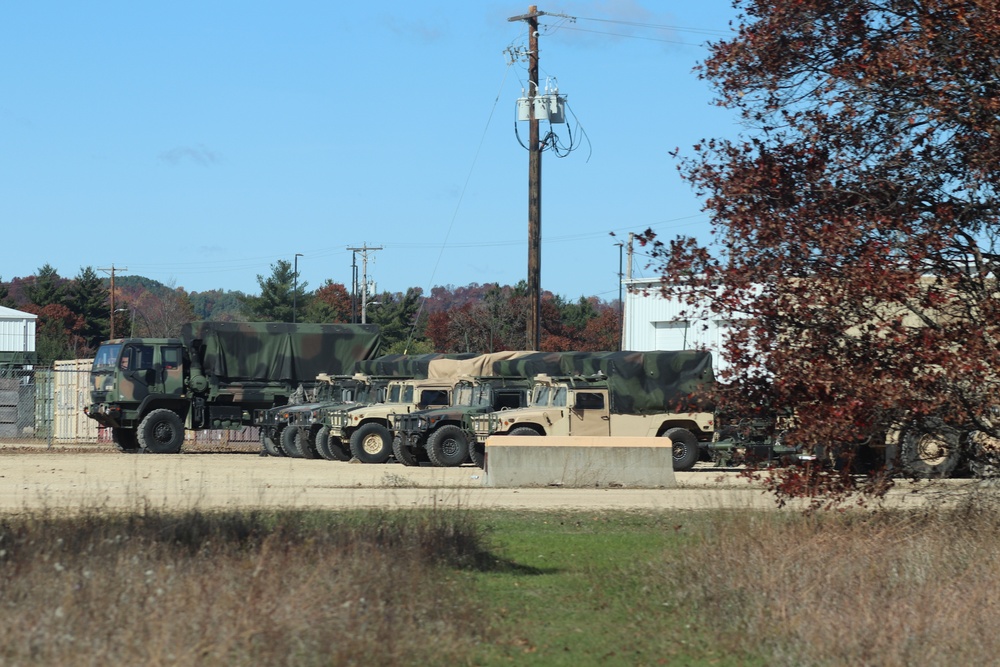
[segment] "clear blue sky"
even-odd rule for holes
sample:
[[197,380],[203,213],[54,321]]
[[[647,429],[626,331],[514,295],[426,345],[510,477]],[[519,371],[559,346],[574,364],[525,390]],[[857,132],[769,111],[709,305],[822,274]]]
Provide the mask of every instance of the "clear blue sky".
[[[529,3],[451,1],[358,3],[289,1],[135,2],[94,0],[90,2],[3,2],[0,6],[0,214],[4,244],[1,278],[32,275],[46,262],[70,278],[83,266],[116,267],[194,292],[217,288],[257,292],[257,274],[269,275],[272,262],[299,254],[300,280],[318,288],[327,278],[350,286],[351,246],[381,246],[368,270],[380,290],[496,282],[509,285],[527,277],[527,153],[517,142],[515,104],[527,79],[526,61],[508,65],[505,49],[526,46],[526,23],[506,20],[527,12]],[[540,33],[541,79],[554,78],[589,141],[563,160],[544,152],[542,186],[542,287],[568,298],[618,296],[619,240],[650,226],[666,238],[682,232],[708,239],[707,217],[668,152],[679,147],[685,152],[703,137],[736,135],[735,116],[711,106],[712,92],[691,70],[706,55],[705,42],[726,35],[735,13],[728,0],[591,0],[538,3],[539,11],[577,16],[576,22],[544,16]],[[567,126],[555,126],[565,141]]]

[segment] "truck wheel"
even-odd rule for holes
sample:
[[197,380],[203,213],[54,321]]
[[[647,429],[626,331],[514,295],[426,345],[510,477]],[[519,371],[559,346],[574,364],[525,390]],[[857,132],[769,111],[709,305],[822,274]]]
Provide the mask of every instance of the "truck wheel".
[[426,448],[428,456],[433,465],[440,467],[450,467],[459,466],[467,460],[469,454],[468,437],[463,429],[455,425],[446,425],[437,429],[428,439]]
[[184,428],[180,417],[174,412],[168,409],[157,409],[150,412],[140,423],[137,436],[138,442],[142,449],[146,452],[161,454],[174,454],[180,451],[184,438]]
[[350,438],[350,446],[352,455],[363,463],[385,463],[392,454],[392,435],[388,428],[378,423],[367,423],[357,428]]
[[289,425],[283,429],[280,438],[280,443],[287,456],[297,458],[302,458],[302,455],[298,448],[298,427]]
[[139,448],[136,430],[130,429],[112,427],[112,441],[118,449],[123,452],[136,452]]
[[311,428],[297,427],[298,432],[296,442],[297,448],[303,459],[316,459],[320,457],[315,442],[315,434]]
[[475,440],[469,444],[469,455],[473,464],[480,468],[485,468],[485,443],[476,441]]
[[349,452],[342,444],[339,438],[331,438],[329,434],[329,426],[322,426],[316,435],[315,440],[318,453],[326,460],[335,461],[346,461],[350,460],[351,456]]
[[904,473],[923,478],[947,478],[955,471],[961,458],[960,443],[960,430],[935,419],[908,425],[900,435],[900,457]]
[[409,445],[405,444],[402,436],[396,436],[393,440],[392,451],[395,458],[398,462],[406,466],[419,466],[419,461],[415,453]]
[[682,428],[670,428],[663,435],[670,438],[673,444],[672,448],[673,470],[678,471],[687,471],[692,469],[699,459],[700,455],[700,448],[696,437],[689,430]]
[[268,455],[278,457],[284,456],[284,454],[275,441],[275,433],[273,429],[268,429],[262,428],[260,431],[260,437],[262,446],[264,450]]
[[536,436],[540,435],[536,430],[530,427],[523,426],[521,427],[517,427],[509,431],[508,435],[513,436]]

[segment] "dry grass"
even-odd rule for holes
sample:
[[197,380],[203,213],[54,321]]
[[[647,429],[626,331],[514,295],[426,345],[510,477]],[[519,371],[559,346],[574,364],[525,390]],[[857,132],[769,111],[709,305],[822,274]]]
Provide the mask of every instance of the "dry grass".
[[44,515],[0,519],[0,664],[183,665],[446,664],[469,652],[476,639],[480,610],[448,578],[449,568],[471,566],[481,552],[475,531],[461,514],[441,512],[328,514],[190,511],[176,516],[148,511],[132,515],[100,516],[96,511],[69,518]]
[[677,594],[676,603],[700,624],[710,624],[727,653],[765,655],[770,665],[918,665],[994,664],[1000,652],[1000,635],[996,631],[996,619],[1000,617],[1000,504],[988,496],[980,496],[958,508],[900,512],[795,515],[772,513],[722,512],[679,558],[672,553],[656,584]]

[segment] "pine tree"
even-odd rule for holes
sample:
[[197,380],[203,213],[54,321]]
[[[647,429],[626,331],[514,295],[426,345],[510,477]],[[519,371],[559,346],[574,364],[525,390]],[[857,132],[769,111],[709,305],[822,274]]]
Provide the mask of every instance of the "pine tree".
[[96,349],[99,344],[109,336],[109,292],[103,281],[91,266],[80,269],[69,290],[67,302],[71,310],[83,318],[84,324],[81,333],[86,347],[90,349]]
[[293,304],[293,291],[295,287],[295,274],[289,261],[279,260],[271,265],[272,274],[266,278],[258,273],[257,281],[261,289],[260,296],[246,295],[240,299],[245,315],[252,321],[292,322],[294,317],[293,306],[300,313],[304,313],[309,301],[306,291],[307,283],[301,281],[297,286],[297,294]]

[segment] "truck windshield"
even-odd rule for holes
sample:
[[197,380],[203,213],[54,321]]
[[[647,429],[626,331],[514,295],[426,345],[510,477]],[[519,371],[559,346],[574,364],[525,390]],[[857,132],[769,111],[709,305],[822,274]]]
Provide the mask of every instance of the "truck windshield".
[[474,400],[475,388],[474,386],[466,384],[455,386],[453,404],[457,406],[472,406]]
[[386,400],[387,403],[400,403],[409,404],[413,402],[413,385],[393,385],[389,390]]
[[102,344],[97,351],[92,368],[93,371],[111,371],[115,369],[122,348],[122,344]]
[[534,406],[539,406],[543,407],[549,405],[551,389],[548,385],[539,385],[533,388],[531,403]]

